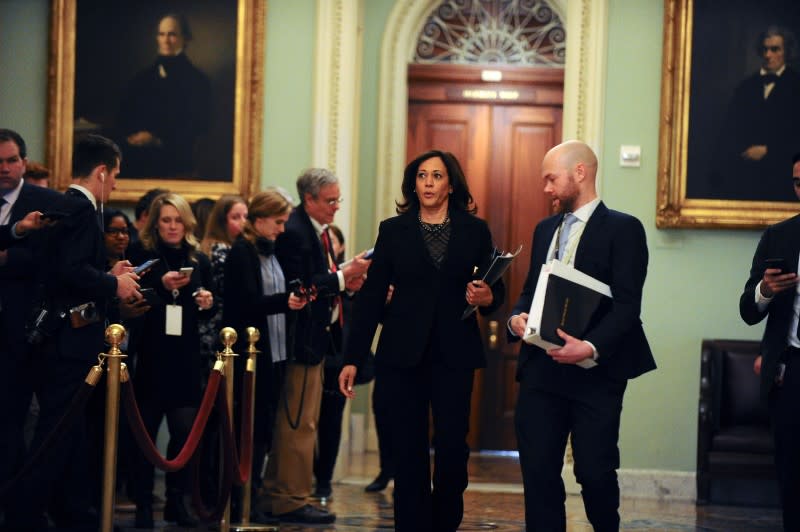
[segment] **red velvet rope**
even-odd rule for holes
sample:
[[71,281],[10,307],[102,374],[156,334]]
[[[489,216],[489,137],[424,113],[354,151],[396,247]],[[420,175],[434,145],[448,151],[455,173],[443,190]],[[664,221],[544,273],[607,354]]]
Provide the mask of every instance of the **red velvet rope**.
[[212,371],[203,399],[189,435],[182,449],[174,459],[170,460],[165,459],[159,452],[144,425],[135,397],[132,380],[128,380],[122,386],[126,415],[130,427],[134,437],[146,458],[156,467],[167,472],[173,472],[184,468],[196,450],[207,423],[210,412],[216,398],[222,376],[220,371]]
[[244,376],[243,383],[243,399],[242,425],[240,431],[240,440],[242,447],[242,460],[240,461],[238,451],[233,436],[233,428],[227,403],[226,382],[223,383],[223,389],[217,398],[217,406],[220,416],[219,422],[223,441],[223,452],[222,477],[219,496],[216,506],[212,510],[208,510],[203,502],[199,479],[199,466],[200,460],[198,456],[195,462],[195,480],[193,488],[193,505],[200,519],[206,522],[218,521],[222,516],[229,497],[233,483],[240,485],[245,485],[249,478],[252,467],[253,454],[252,435],[252,426],[249,422],[253,407],[254,373],[247,371]]

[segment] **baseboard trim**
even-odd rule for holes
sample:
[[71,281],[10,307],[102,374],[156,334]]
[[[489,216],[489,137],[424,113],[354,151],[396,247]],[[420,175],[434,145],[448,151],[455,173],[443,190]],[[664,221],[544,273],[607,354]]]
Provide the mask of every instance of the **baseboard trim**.
[[[695,473],[660,470],[623,470],[618,470],[618,476],[621,496],[625,498],[640,499],[655,499],[663,501],[684,502],[694,502],[696,498]],[[471,482],[468,487],[469,491],[492,493],[523,493],[523,485],[516,483],[485,483]],[[581,489],[574,476],[572,465],[566,465],[562,472],[566,493],[572,495],[580,495]]]
[[[692,472],[664,470],[638,469],[619,469],[618,474],[621,496],[626,498],[643,499],[656,499],[666,501],[694,502],[696,498],[696,474]],[[567,494],[580,494],[580,486],[575,479],[572,465],[566,465],[562,471],[562,476]]]

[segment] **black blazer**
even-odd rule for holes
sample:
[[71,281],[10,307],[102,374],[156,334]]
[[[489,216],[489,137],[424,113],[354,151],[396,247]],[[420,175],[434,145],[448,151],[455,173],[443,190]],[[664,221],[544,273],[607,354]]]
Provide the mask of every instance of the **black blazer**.
[[0,267],[0,307],[4,309],[0,316],[0,335],[5,337],[0,343],[8,346],[12,351],[21,355],[25,350],[25,323],[31,312],[31,306],[37,291],[36,286],[37,282],[36,275],[37,263],[42,260],[52,260],[54,256],[39,256],[36,250],[42,248],[41,244],[45,229],[29,234],[24,239],[14,239],[10,233],[11,227],[31,211],[47,211],[52,209],[53,205],[61,199],[61,195],[56,191],[23,183],[18,197],[11,209],[8,227],[1,233],[7,235],[7,241],[0,244],[0,249],[11,246],[6,252],[7,262]]
[[763,312],[759,311],[755,301],[755,289],[763,277],[763,273],[766,268],[764,261],[768,258],[784,258],[792,269],[796,267],[800,249],[800,214],[767,228],[762,235],[753,258],[749,278],[740,297],[740,314],[743,320],[751,326],[768,317],[761,344],[762,365],[761,376],[761,395],[766,397],[774,382],[776,367],[788,344],[787,339],[792,318],[795,290],[787,290],[775,296]]
[[298,312],[292,348],[290,337],[290,358],[292,353],[296,362],[312,365],[319,364],[331,348],[330,320],[334,298],[340,291],[337,274],[329,272],[328,265],[321,242],[302,204],[293,210],[287,221],[285,231],[276,239],[276,255],[286,278],[287,283],[295,279],[300,279],[305,287],[315,286],[319,296]]
[[[117,283],[116,278],[105,271],[106,253],[101,223],[91,202],[79,191],[69,188],[53,206],[53,210],[63,212],[68,215],[52,228],[42,231],[46,237],[44,258],[39,261],[42,269],[46,295],[50,303],[61,308],[66,308],[91,301],[95,302],[102,318],[106,313],[111,302],[116,295]],[[97,354],[103,347],[103,320],[75,330],[67,323],[58,330],[56,348],[60,356],[92,362],[96,360]]]
[[[225,303],[223,307],[223,325],[233,327],[238,335],[236,352],[244,358],[247,345],[245,329],[252,326],[259,330],[260,338],[255,347],[264,355],[263,361],[270,361],[271,351],[268,336],[267,315],[289,312],[288,301],[288,291],[271,295],[263,295],[263,284],[260,271],[261,266],[256,248],[248,241],[240,236],[234,243],[229,252],[225,264],[224,284],[225,288]],[[289,318],[287,314],[287,335],[289,324]]]
[[0,250],[5,250],[10,247],[14,244],[18,242],[19,239],[13,237],[11,233],[11,229],[14,224],[13,223],[1,226],[0,227]]
[[[478,368],[486,366],[485,354],[475,313],[462,321],[461,316],[467,305],[465,298],[466,285],[473,277],[474,268],[488,265],[493,247],[489,228],[483,220],[459,210],[450,211],[451,231],[445,259],[440,271],[436,268],[424,243],[415,209],[381,222],[373,257],[367,279],[355,300],[350,332],[345,341],[345,364],[360,365],[368,354],[379,320],[384,323],[375,359],[377,364],[402,368],[412,367],[420,363],[429,343],[437,349],[446,365],[456,368]],[[503,303],[505,295],[504,285],[501,279],[492,288],[494,298],[491,306],[478,309],[483,314],[491,313]],[[395,286],[391,302],[384,304],[390,283]]]
[[[561,386],[563,379],[587,379],[607,377],[619,381],[634,378],[657,367],[640,320],[642,292],[647,270],[648,254],[644,229],[639,220],[630,215],[609,209],[601,201],[587,223],[576,250],[574,264],[575,268],[609,285],[613,295],[613,304],[610,311],[597,319],[590,327],[583,339],[593,343],[599,354],[599,366],[588,370],[575,366],[566,367],[555,362],[541,348],[524,343],[520,351],[517,373],[518,381],[525,365],[532,364],[535,383],[544,387]],[[530,310],[541,266],[545,264],[550,243],[562,219],[561,214],[547,218],[539,223],[534,231],[529,272],[520,297],[512,311],[513,316]],[[520,339],[509,334],[509,340],[515,341]]]

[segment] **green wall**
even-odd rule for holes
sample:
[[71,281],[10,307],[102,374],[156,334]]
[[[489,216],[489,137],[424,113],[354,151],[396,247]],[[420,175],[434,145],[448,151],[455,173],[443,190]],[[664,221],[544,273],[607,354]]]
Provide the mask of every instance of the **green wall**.
[[[630,382],[624,409],[621,435],[622,467],[695,471],[695,455],[700,344],[703,338],[759,338],[762,327],[747,328],[738,317],[738,296],[746,278],[759,233],[752,231],[656,230],[655,223],[663,4],[661,0],[609,0],[609,25],[604,137],[601,158],[601,195],[610,207],[636,214],[646,227],[650,252],[650,269],[645,291],[642,317],[660,369]],[[311,163],[313,65],[316,0],[269,0],[267,9],[263,163],[263,185],[277,184],[293,191],[296,174]],[[17,129],[29,140],[31,157],[43,159],[45,150],[48,25],[49,7],[48,0],[0,0],[0,62],[5,74],[0,82],[0,126]],[[376,234],[374,197],[376,168],[378,58],[383,35],[394,0],[367,0],[364,4],[364,39],[360,130],[358,227],[356,249],[368,246]],[[620,144],[642,145],[642,168],[620,168],[617,163]]]
[[316,23],[316,0],[267,0],[267,13],[265,61],[264,120],[261,182],[264,186],[277,185],[284,187],[298,200],[295,184],[298,174],[312,164],[312,128],[313,72]]
[[[738,299],[747,276],[759,233],[754,231],[660,230],[655,227],[656,188],[663,19],[663,2],[659,0],[610,0],[604,139],[601,167],[602,177],[602,197],[611,207],[634,214],[645,224],[650,252],[650,266],[644,294],[642,318],[660,369],[630,382],[624,407],[621,439],[622,467],[695,471],[695,464],[700,355],[700,345],[703,338],[758,339],[763,331],[761,326],[748,328],[738,316]],[[620,144],[642,145],[642,168],[620,168],[618,164]]]

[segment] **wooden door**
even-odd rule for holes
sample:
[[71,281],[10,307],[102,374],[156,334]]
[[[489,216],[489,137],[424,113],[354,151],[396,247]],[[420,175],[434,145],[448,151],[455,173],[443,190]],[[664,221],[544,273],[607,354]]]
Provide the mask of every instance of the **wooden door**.
[[488,362],[487,370],[476,372],[468,440],[471,449],[516,450],[513,419],[517,388],[514,376],[519,345],[507,345],[505,332],[506,322],[520,292],[528,271],[532,230],[538,221],[550,214],[550,203],[543,193],[540,165],[545,152],[561,140],[561,113],[563,71],[550,69],[509,69],[506,84],[485,84],[480,81],[480,69],[468,66],[412,65],[409,70],[409,94],[407,156],[408,161],[430,149],[440,149],[452,152],[462,164],[474,199],[479,208],[478,215],[489,223],[496,247],[509,251],[523,243],[523,251],[506,275],[506,303],[492,315],[480,318]]

